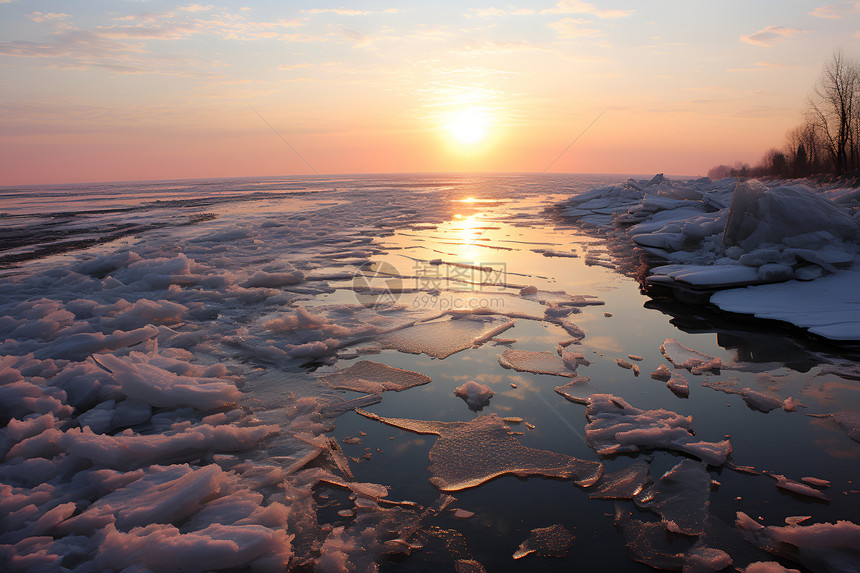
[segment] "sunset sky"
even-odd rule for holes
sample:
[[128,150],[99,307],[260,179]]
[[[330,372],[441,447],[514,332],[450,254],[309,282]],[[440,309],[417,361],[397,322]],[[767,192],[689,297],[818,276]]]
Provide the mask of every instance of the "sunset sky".
[[831,4],[796,0],[764,1],[622,0],[590,3],[568,0],[513,4],[469,1],[332,3],[267,1],[190,4],[151,0],[0,1],[0,185],[289,174],[464,171],[542,172],[598,116],[592,127],[549,169],[554,172],[703,174],[716,163],[758,160],[767,148],[782,144],[784,133],[796,125],[822,65],[836,47],[860,59],[860,1]]

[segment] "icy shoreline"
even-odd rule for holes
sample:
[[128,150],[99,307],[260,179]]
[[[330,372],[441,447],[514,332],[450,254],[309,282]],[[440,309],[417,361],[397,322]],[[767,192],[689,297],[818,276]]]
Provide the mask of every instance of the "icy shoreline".
[[629,180],[622,185],[600,188],[572,197],[557,207],[559,216],[585,224],[614,230],[662,264],[651,269],[644,283],[651,288],[667,287],[687,299],[708,301],[722,310],[787,322],[833,341],[860,341],[860,188],[810,187],[806,181],[740,181],[733,179],[715,181],[705,178],[683,182],[670,181],[659,174],[649,181]]
[[[248,196],[195,223],[142,231],[138,237],[11,269],[0,281],[0,570],[62,573],[232,570],[373,571],[409,557],[405,569],[569,570],[572,565],[623,572],[636,567],[619,548],[626,545],[633,560],[674,569],[769,560],[767,536],[790,535],[802,549],[804,533],[828,532],[824,551],[856,560],[838,536],[854,532],[851,476],[841,457],[815,445],[751,445],[761,433],[791,430],[810,440],[825,435],[852,455],[857,449],[856,398],[840,400],[853,371],[839,355],[820,360],[822,377],[800,384],[785,363],[768,363],[673,328],[660,314],[643,310],[637,284],[606,268],[605,244],[578,233],[559,233],[542,209],[587,186],[573,179],[535,181],[531,176],[428,181],[367,178],[300,199]],[[730,524],[742,495],[742,509],[758,517],[766,503],[775,508],[762,523],[814,512],[814,526],[769,527],[744,543]],[[668,553],[659,545],[669,531],[686,537]],[[803,505],[839,496],[845,500],[820,512]],[[820,428],[796,411],[803,397]],[[177,221],[197,216],[193,209],[175,213]],[[782,446],[782,459],[761,459]],[[716,380],[723,368],[735,377]]]

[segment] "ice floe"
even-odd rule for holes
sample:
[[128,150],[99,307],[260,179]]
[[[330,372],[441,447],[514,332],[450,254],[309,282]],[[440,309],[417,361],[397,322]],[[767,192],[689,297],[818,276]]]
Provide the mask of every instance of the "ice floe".
[[560,524],[556,524],[545,528],[539,528],[531,530],[529,538],[522,542],[513,555],[513,559],[520,559],[531,554],[535,554],[541,557],[565,557],[574,544],[574,535],[566,528]]
[[621,398],[608,394],[594,394],[590,398],[586,414],[588,421],[585,431],[587,443],[602,456],[637,452],[644,448],[661,448],[679,451],[692,455],[711,465],[722,465],[731,451],[730,441],[710,442],[696,440],[692,432],[692,416],[683,416],[665,409],[643,410],[633,407]]
[[362,410],[357,410],[362,415],[405,430],[426,434],[435,434],[439,436],[429,453],[430,461],[431,483],[444,491],[455,491],[477,486],[495,477],[510,474],[523,477],[533,475],[571,479],[579,486],[589,486],[596,482],[602,473],[603,466],[600,462],[586,461],[562,454],[523,446],[510,434],[501,418],[495,415],[479,416],[468,422],[447,422],[414,420],[382,417]]
[[491,398],[496,394],[489,386],[470,380],[464,384],[456,388],[454,392],[455,396],[462,398],[467,404],[470,410],[477,412],[488,406]]

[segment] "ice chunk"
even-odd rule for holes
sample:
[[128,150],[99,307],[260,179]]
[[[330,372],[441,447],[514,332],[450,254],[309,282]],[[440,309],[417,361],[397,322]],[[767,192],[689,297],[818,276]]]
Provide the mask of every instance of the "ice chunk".
[[703,463],[685,459],[664,474],[655,484],[639,493],[634,499],[638,506],[653,511],[661,516],[662,522],[666,529],[671,532],[689,535],[700,535],[704,533],[708,512],[711,479]]
[[770,189],[758,182],[746,182],[737,184],[723,237],[723,246],[728,247],[737,245],[748,251],[764,242],[781,243],[788,237],[824,230],[841,239],[856,240],[860,233],[860,227],[849,215],[825,198],[800,185],[786,186]]
[[593,499],[618,499],[631,500],[641,492],[648,478],[648,464],[642,461],[638,461],[627,468],[611,473],[605,473],[595,487],[594,491],[589,497]]
[[602,473],[603,466],[600,462],[584,461],[566,455],[522,446],[505,428],[504,422],[497,415],[479,416],[468,422],[449,422],[427,421],[381,417],[362,410],[355,410],[362,415],[402,429],[424,434],[436,434],[440,436],[429,451],[431,482],[444,491],[456,491],[476,486],[500,475],[511,474],[522,477],[533,475],[571,479],[578,485],[586,487],[596,482]]
[[112,373],[125,395],[137,401],[157,407],[189,406],[201,410],[211,410],[224,408],[239,401],[240,393],[234,384],[217,378],[200,378],[177,375],[146,362],[134,362],[111,355],[99,355],[93,359]]
[[671,370],[664,364],[660,364],[656,370],[651,373],[651,377],[656,380],[660,380],[668,382],[672,375]]
[[841,520],[834,523],[816,523],[808,525],[763,526],[738,511],[736,525],[746,532],[746,536],[765,550],[800,563],[812,570],[829,571],[852,571],[860,569],[860,553],[857,548],[860,547],[860,526],[850,521]]
[[533,553],[542,557],[565,557],[573,546],[574,540],[574,536],[562,524],[556,524],[549,527],[543,528],[539,528],[531,530],[529,538],[522,542],[517,550],[513,555],[513,559],[520,559]]
[[431,382],[430,377],[416,372],[401,369],[370,361],[358,361],[347,368],[325,375],[322,380],[333,388],[373,394],[389,390],[400,391]]
[[733,561],[730,555],[724,551],[716,548],[708,547],[700,540],[688,551],[684,559],[683,573],[711,573],[723,570],[732,565]]
[[555,387],[555,391],[564,397],[569,401],[580,404],[585,405],[589,403],[591,394],[596,393],[596,389],[589,384],[590,378],[586,377],[574,376],[570,382],[564,385]]
[[8,457],[21,456],[25,458],[51,456],[61,451],[90,461],[95,464],[115,468],[127,468],[140,467],[163,461],[182,459],[195,459],[207,451],[224,452],[246,450],[281,430],[275,425],[243,426],[228,424],[216,426],[202,423],[195,425],[187,425],[171,432],[156,434],[136,434],[128,430],[115,435],[94,434],[89,428],[71,428],[63,432],[52,428],[18,443],[9,450]]
[[675,373],[671,377],[666,384],[669,389],[678,396],[684,398],[689,397],[689,384],[685,377],[681,374]]
[[486,573],[485,568],[478,562],[471,559],[467,560],[463,559],[458,559],[455,563],[455,573]]
[[579,365],[586,366],[590,365],[590,361],[585,358],[583,354],[574,351],[569,348],[562,348],[560,354],[563,363],[570,371],[576,371]]
[[746,404],[751,409],[766,413],[784,406],[784,402],[772,397],[746,387],[741,389],[737,389],[738,383],[734,378],[729,380],[710,382],[702,382],[702,386],[708,387],[727,394],[736,394],[742,396]]
[[694,375],[709,371],[714,371],[718,372],[722,366],[722,361],[718,358],[712,357],[694,350],[683,345],[673,338],[669,338],[664,341],[660,348],[662,354],[677,368],[684,368],[691,371]]
[[470,410],[478,412],[489,405],[490,400],[494,395],[494,391],[487,386],[471,380],[461,386],[455,389],[454,395],[465,400]]
[[560,376],[573,377],[575,373],[567,369],[562,359],[556,354],[550,351],[530,351],[509,349],[497,357],[500,365],[506,368],[510,368],[522,372],[529,372],[539,374],[547,374]]
[[635,408],[622,399],[609,394],[595,394],[591,396],[586,415],[589,423],[586,427],[586,441],[600,456],[637,452],[644,448],[661,448],[685,452],[702,460],[711,465],[722,465],[731,451],[730,441],[714,442],[695,441],[691,428],[693,419],[664,409],[646,410]]
[[767,562],[760,561],[749,564],[743,571],[745,573],[802,573],[796,569],[788,569],[777,562],[771,561]]
[[200,509],[205,502],[230,492],[237,483],[237,475],[222,471],[219,466],[212,464],[196,469],[185,464],[168,466],[150,466],[143,477],[107,495],[78,515],[67,520],[60,525],[61,531],[84,534],[112,523],[126,532],[135,527],[143,527],[151,523],[169,523],[187,518]]
[[826,502],[830,501],[829,497],[821,491],[808,485],[789,479],[783,475],[775,474],[768,474],[772,477],[777,480],[776,487],[788,491],[804,496],[819,499]]

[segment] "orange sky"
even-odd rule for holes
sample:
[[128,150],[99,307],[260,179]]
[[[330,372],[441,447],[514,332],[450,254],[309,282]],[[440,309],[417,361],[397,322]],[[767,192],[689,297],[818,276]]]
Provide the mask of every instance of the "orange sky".
[[[860,55],[860,2],[691,3],[666,0],[590,3],[573,0],[498,6],[468,2],[441,2],[434,5],[281,3],[174,4],[151,1],[103,4],[88,0],[73,3],[0,0],[0,65],[4,84],[0,94],[0,185],[314,173],[290,145],[319,173],[470,171],[542,172],[598,115],[604,114],[550,169],[558,172],[703,174],[715,164],[740,160],[756,162],[767,148],[781,144],[785,132],[796,124],[821,66],[837,45],[849,55]],[[484,133],[472,143],[457,142],[455,135],[465,129]]]

